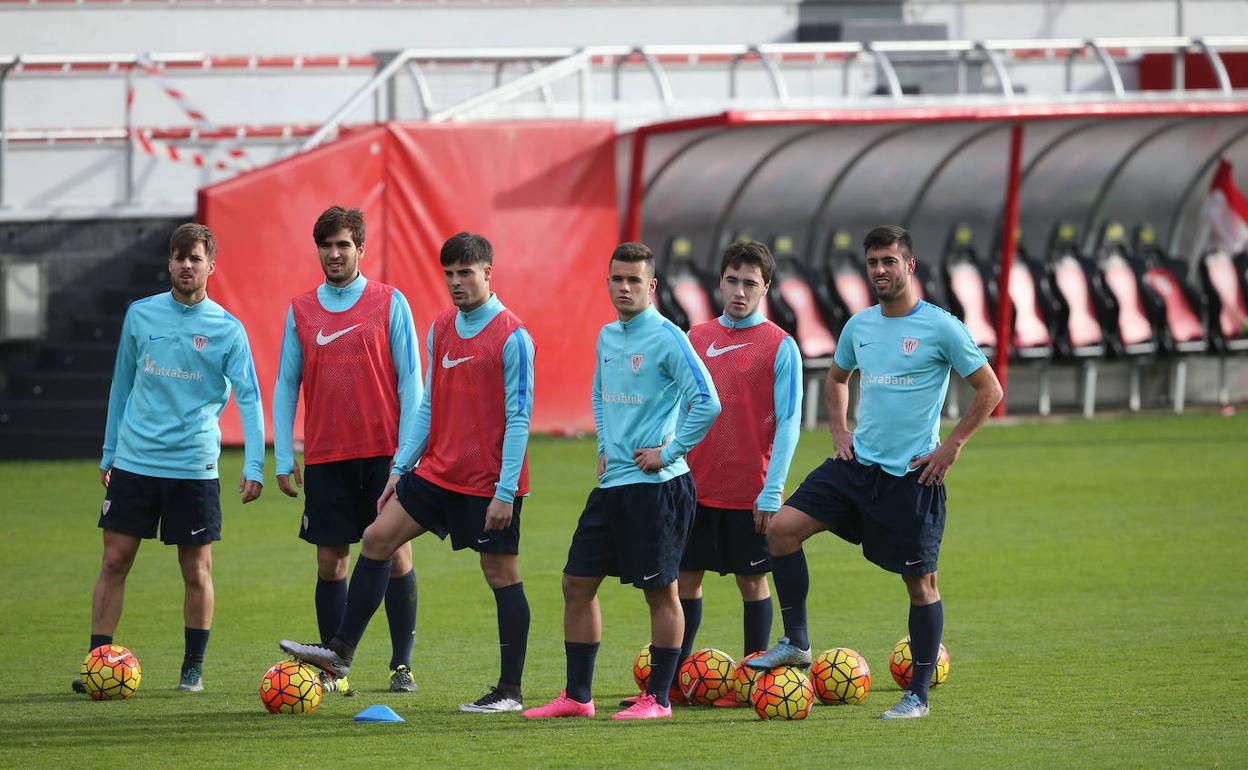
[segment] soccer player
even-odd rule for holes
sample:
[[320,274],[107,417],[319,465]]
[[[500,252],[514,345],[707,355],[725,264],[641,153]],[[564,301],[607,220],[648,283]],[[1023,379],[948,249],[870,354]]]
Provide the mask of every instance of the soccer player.
[[601,616],[596,591],[607,574],[644,591],[650,611],[652,669],[647,691],[614,719],[670,718],[669,690],[678,662],[684,625],[675,582],[694,514],[696,494],[685,456],[702,439],[721,410],[715,385],[684,334],[650,304],[656,283],[653,253],[642,243],[627,243],[617,246],[610,259],[607,286],[619,320],[605,325],[598,336],[592,398],[597,434],[599,485],[589,496],[573,537],[563,576],[565,649],[567,660],[567,687],[553,702],[524,712],[527,718],[593,717],[592,676],[601,636]]
[[465,232],[452,236],[441,248],[440,260],[454,307],[438,317],[428,334],[426,385],[411,443],[400,446],[401,455],[419,458],[419,465],[400,476],[392,475],[380,497],[378,518],[364,531],[361,553],[354,568],[342,623],[324,646],[281,641],[280,648],[337,676],[346,676],[363,631],[382,599],[393,556],[400,546],[430,530],[443,540],[449,533],[453,550],[470,548],[478,553],[482,574],[495,595],[501,662],[499,682],[478,700],[458,707],[463,712],[488,714],[522,709],[521,681],[527,646],[530,612],[518,567],[521,503],[529,489],[526,452],[533,399],[533,343],[523,324],[490,290],[493,256],[491,244],[482,236]]
[[[400,291],[378,281],[369,281],[358,268],[365,255],[365,220],[362,211],[334,206],[321,213],[312,230],[325,282],[293,299],[287,314],[279,370],[273,397],[275,454],[278,486],[285,495],[296,498],[304,482],[293,453],[293,427],[301,382],[304,390],[306,495],[300,537],[316,546],[317,570],[315,605],[321,641],[326,643],[341,623],[346,601],[350,544],[359,542],[363,531],[377,516],[378,502],[393,469],[411,465],[411,450],[396,453],[403,437],[413,429],[422,391],[420,364],[410,307]],[[390,691],[409,692],[417,689],[409,666],[416,622],[417,588],[409,544],[401,546],[392,561],[385,602],[392,643]],[[322,683],[332,691],[351,692],[348,682],[325,676]]]
[[[963,324],[941,308],[915,298],[910,284],[916,267],[912,241],[905,228],[884,225],[869,232],[863,241],[867,274],[879,303],[852,316],[842,332],[827,380],[827,402],[835,455],[810,474],[771,521],[767,533],[785,637],[764,655],[747,662],[750,667],[765,669],[784,665],[807,666],[811,661],[806,612],[809,579],[802,542],[825,529],[854,544],[861,543],[864,557],[886,570],[900,574],[910,598],[909,627],[914,666],[910,687],[897,704],[882,715],[886,719],[923,717],[929,713],[928,691],[939,648],[943,623],[943,609],[937,585],[937,560],[945,523],[946,479],[961,450],[1003,396],[998,379]],[[943,444],[939,439],[939,419],[952,368],[975,389],[972,404]],[[855,433],[847,428],[848,379],[855,368],[860,374],[859,417]]]
[[[246,455],[239,490],[244,505],[258,498],[262,492],[264,437],[262,404],[247,336],[240,322],[207,296],[206,285],[215,268],[216,240],[209,228],[188,222],[175,229],[170,240],[169,272],[172,291],[134,301],[125,314],[111,385],[100,474],[106,492],[98,524],[103,531],[103,560],[92,598],[90,649],[111,643],[122,612],[126,580],[142,540],[160,535],[163,543],[176,546],[184,584],[185,648],[178,691],[197,692],[203,690],[202,667],[214,610],[211,543],[220,539],[222,521],[218,464],[221,443],[218,418],[232,391],[242,417]],[[81,680],[74,679],[73,690],[85,693]]]
[[[759,304],[769,289],[775,267],[775,259],[765,244],[733,243],[722,256],[720,289],[725,310],[720,317],[692,328],[688,338],[709,371],[720,396],[722,411],[702,442],[687,455],[697,491],[697,513],[680,568],[678,590],[685,621],[680,661],[690,656],[702,617],[702,582],[705,570],[734,575],[743,600],[744,654],[767,649],[773,617],[772,603],[766,575],[771,569],[765,534],[767,523],[780,508],[783,487],[799,437],[802,397],[801,359],[795,340],[759,312]],[[732,693],[716,705],[739,706],[739,700]]]

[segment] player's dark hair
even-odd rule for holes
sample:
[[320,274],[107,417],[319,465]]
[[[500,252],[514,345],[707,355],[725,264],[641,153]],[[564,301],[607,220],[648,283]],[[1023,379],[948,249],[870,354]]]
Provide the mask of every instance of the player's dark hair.
[[655,276],[655,259],[652,250],[642,242],[626,242],[620,244],[613,250],[610,261],[618,261],[632,263],[643,263],[647,268],[651,276]]
[[443,267],[457,263],[467,265],[492,265],[493,252],[490,242],[483,236],[466,231],[458,233],[445,241],[440,252],[440,262]]
[[210,229],[203,225],[195,223],[186,223],[179,226],[174,230],[170,240],[170,259],[190,253],[198,241],[203,243],[206,256],[209,261],[214,260],[217,252],[217,245],[215,237]]
[[362,210],[355,208],[348,209],[338,206],[332,206],[321,214],[314,225],[313,234],[314,240],[318,245],[338,232],[344,229],[350,230],[356,247],[363,248],[365,240],[365,222]]
[[756,241],[746,242],[737,241],[728,246],[723,255],[721,262],[721,277],[728,268],[738,269],[745,265],[757,266],[760,270],[764,284],[770,284],[775,271],[775,259],[770,249],[764,244]]
[[906,229],[898,225],[884,225],[872,229],[865,237],[863,241],[864,253],[876,248],[887,248],[895,244],[899,245],[902,256],[907,259],[914,258],[913,242],[910,235]]

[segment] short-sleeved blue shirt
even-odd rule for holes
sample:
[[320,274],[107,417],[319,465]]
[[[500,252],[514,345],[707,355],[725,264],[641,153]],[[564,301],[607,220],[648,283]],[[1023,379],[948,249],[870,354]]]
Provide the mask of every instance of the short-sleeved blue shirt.
[[909,314],[899,317],[885,317],[877,304],[852,316],[841,333],[834,360],[841,369],[860,372],[860,398],[853,450],[860,462],[880,465],[888,474],[905,476],[913,459],[931,452],[939,443],[939,417],[948,390],[950,368],[965,378],[987,364],[986,357],[972,339],[964,324],[945,310],[921,300]]

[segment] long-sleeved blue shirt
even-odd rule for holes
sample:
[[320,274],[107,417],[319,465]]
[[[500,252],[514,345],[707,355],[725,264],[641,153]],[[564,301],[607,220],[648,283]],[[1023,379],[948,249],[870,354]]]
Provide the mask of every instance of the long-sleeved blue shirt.
[[[767,511],[778,511],[782,501],[783,488],[800,435],[801,409],[803,398],[802,366],[799,349],[792,337],[786,337],[777,348],[774,363],[773,402],[776,421],[771,453],[764,485],[756,500],[757,509]],[[739,321],[734,321],[723,314],[717,321],[726,328],[750,328],[766,321],[762,314],[757,312]]]
[[[504,407],[505,425],[500,472],[494,496],[502,502],[513,503],[527,446],[533,403],[533,378],[534,346],[528,331],[519,327],[505,341],[502,354],[504,386]],[[431,364],[425,376],[425,395],[416,414],[408,443],[401,443],[400,453],[407,457],[420,457],[427,448],[435,396],[430,386],[433,361],[434,330],[431,326],[427,336],[427,357]],[[484,304],[469,312],[458,311],[455,318],[455,331],[462,339],[470,339],[482,331],[505,307],[493,293]],[[395,473],[410,469],[410,464],[396,464]]]
[[[703,438],[722,408],[712,379],[682,331],[650,306],[632,319],[605,324],[598,337],[592,395],[599,456],[605,457],[607,468],[599,480],[601,488],[637,483],[661,483],[690,471],[684,456]],[[661,446],[664,468],[648,474],[634,464],[634,450]]]
[[243,325],[220,305],[206,297],[194,305],[184,305],[167,292],[136,301],[127,309],[115,361],[100,468],[115,468],[159,478],[214,479],[219,477],[220,434],[219,417],[232,392],[241,414],[245,446],[244,476],[247,480],[263,482],[264,421],[258,381],[247,337]]
[[[417,352],[416,335],[409,305],[401,293],[396,288],[392,295],[389,318],[389,341],[393,364],[397,377],[397,388],[400,404],[398,443],[400,448],[410,441],[409,437],[415,426],[415,411],[422,398],[421,364]],[[303,370],[303,354],[296,329],[293,308],[288,309],[282,344],[280,362],[273,398],[274,449],[277,475],[291,474],[294,465],[293,430]],[[323,282],[317,289],[317,299],[328,312],[342,312],[351,308],[363,294],[367,279],[362,274],[344,287],[335,287]],[[399,449],[393,458],[396,467],[411,465],[413,457]]]

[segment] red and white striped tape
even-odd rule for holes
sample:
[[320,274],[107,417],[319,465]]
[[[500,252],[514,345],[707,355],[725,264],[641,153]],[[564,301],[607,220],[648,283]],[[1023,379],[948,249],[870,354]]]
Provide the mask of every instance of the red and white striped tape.
[[[135,65],[147,74],[156,84],[203,133],[223,136],[224,132],[190,101],[184,92],[165,78],[163,72],[146,53],[137,57]],[[169,152],[162,153],[154,151],[155,146],[149,137],[135,135],[141,149],[148,154],[178,161],[182,157],[199,159],[194,161],[197,166],[211,165],[218,168],[233,170],[246,170],[252,166],[239,140],[231,141],[224,145],[225,152],[233,162],[222,165],[220,161],[211,161],[198,152],[181,152],[173,145],[164,145]],[[135,91],[132,83],[127,93],[127,109],[133,106]]]
[[195,150],[179,149],[175,144],[153,140],[149,131],[138,131],[134,136],[136,144],[142,152],[151,156],[175,162],[189,164],[201,168],[210,168],[216,170],[232,172],[239,172],[249,170],[250,164],[234,162],[224,159],[212,159]]

